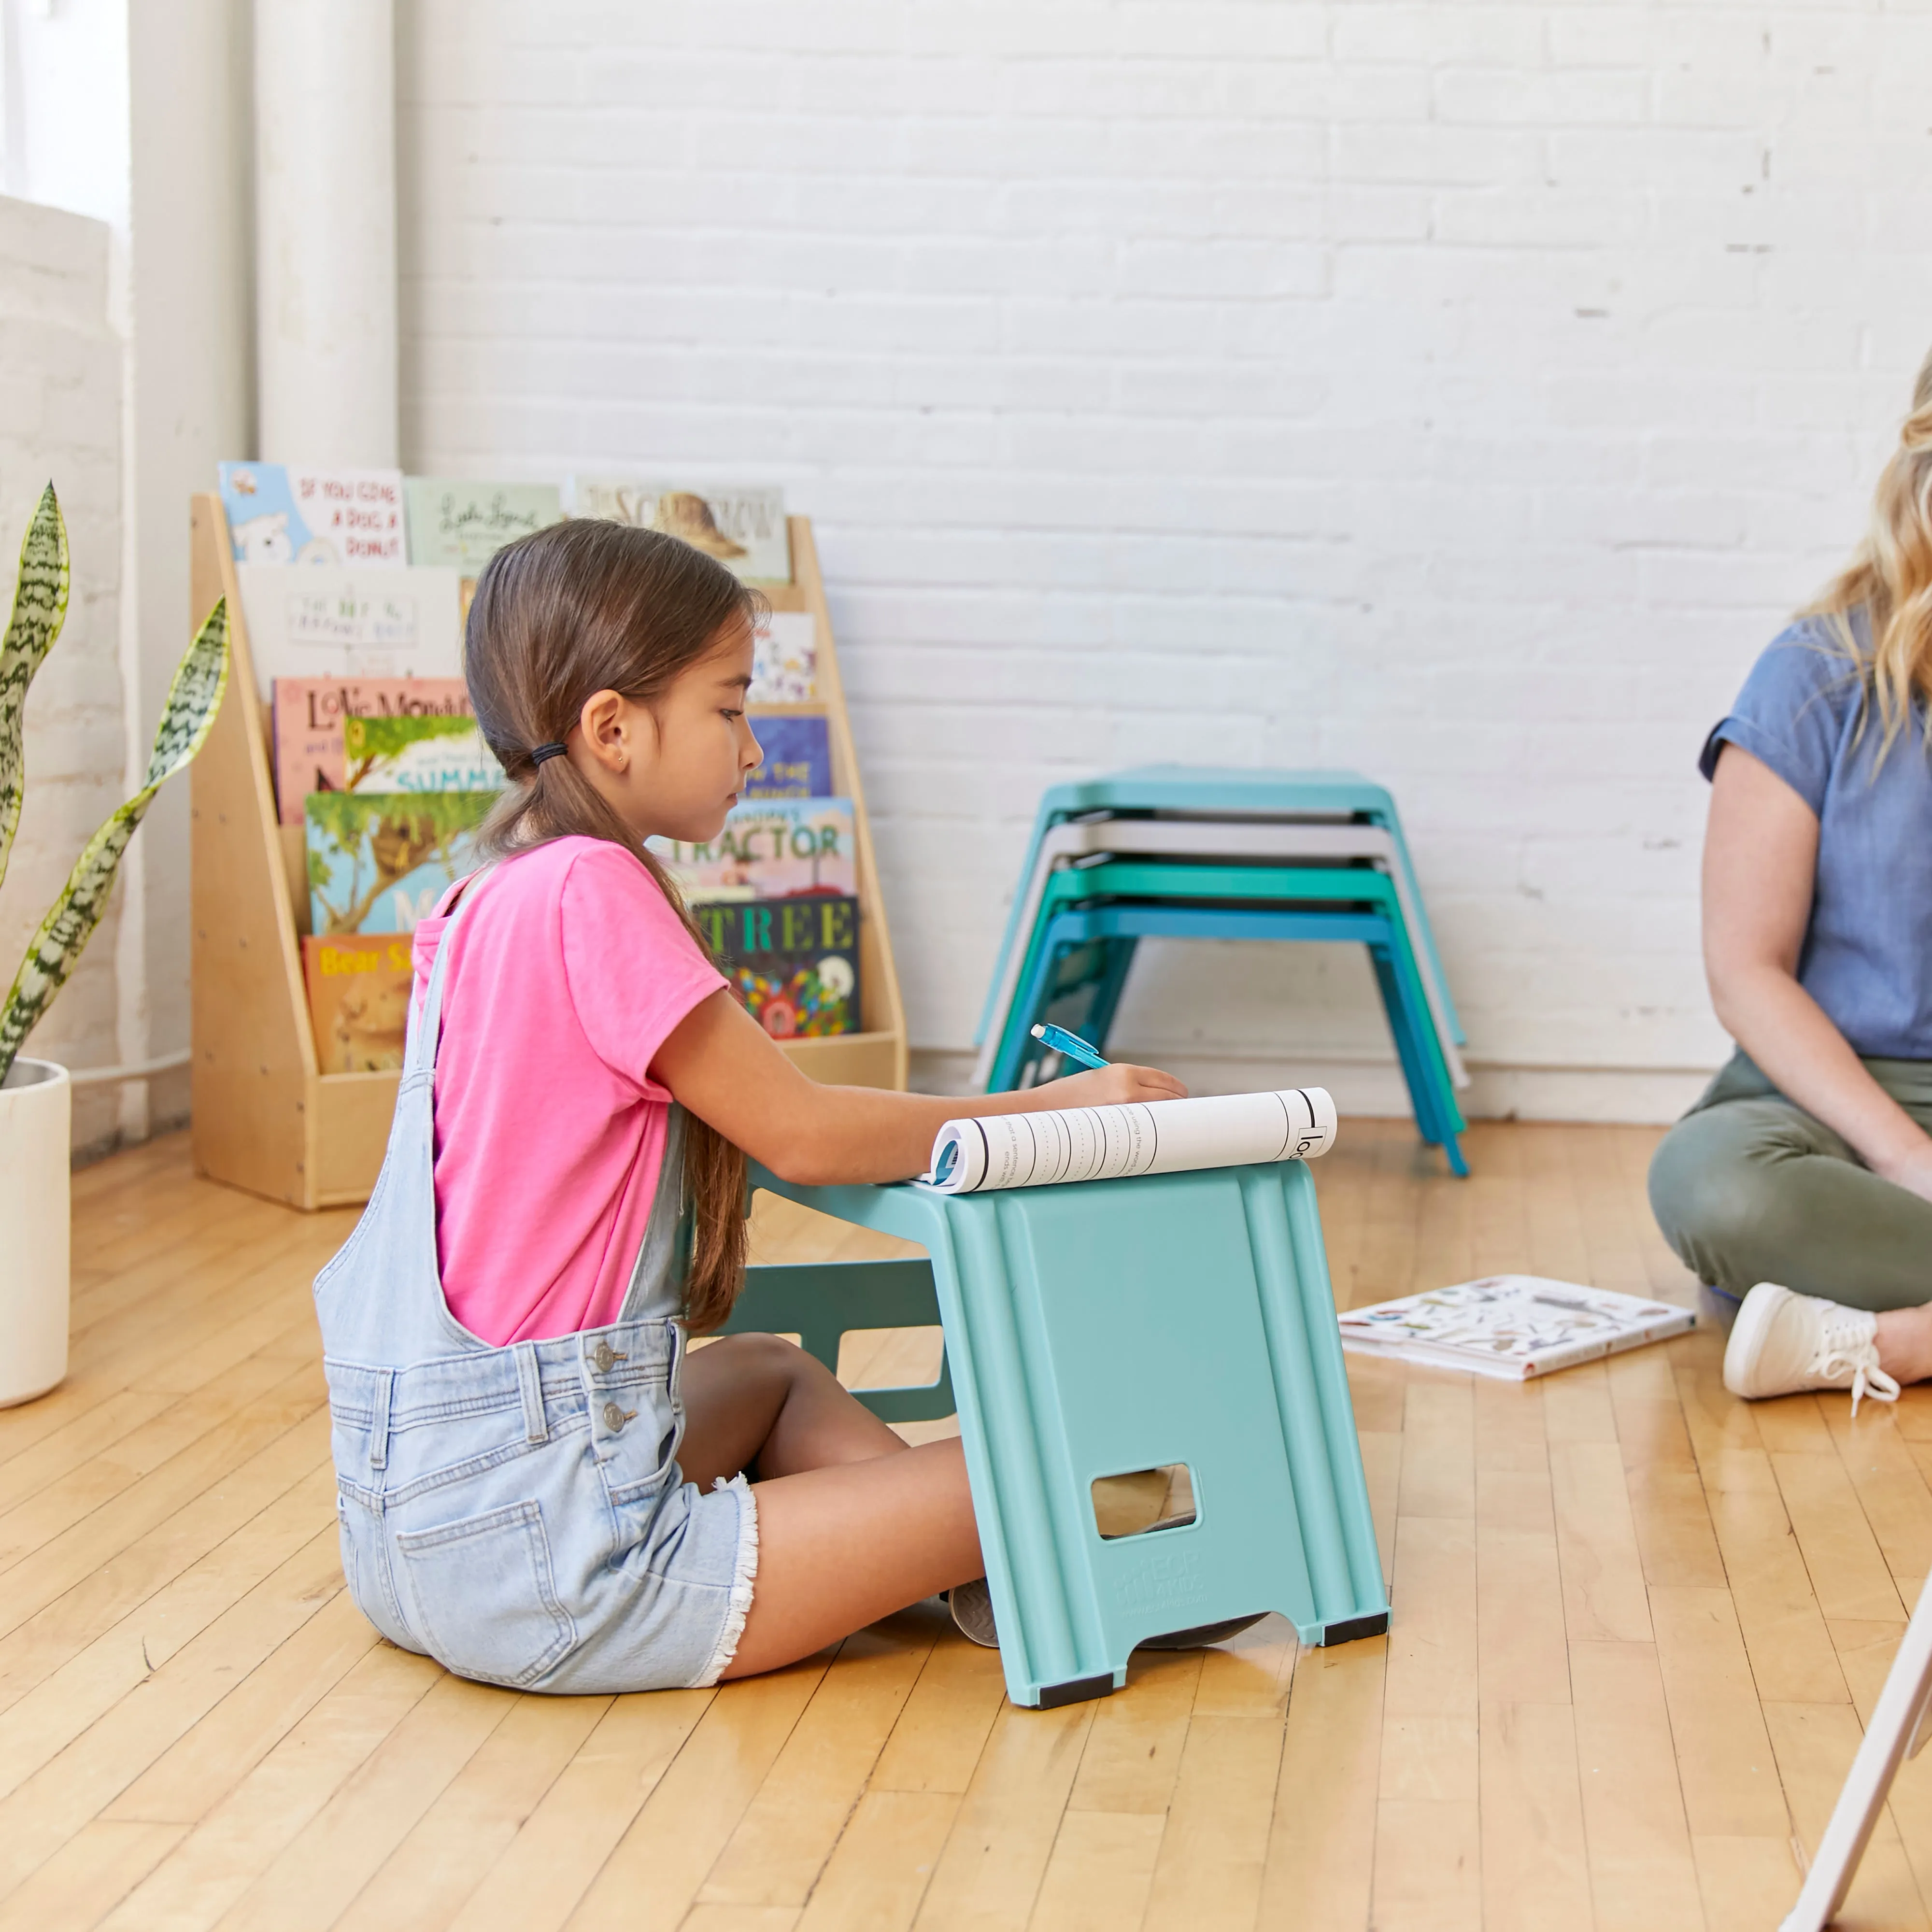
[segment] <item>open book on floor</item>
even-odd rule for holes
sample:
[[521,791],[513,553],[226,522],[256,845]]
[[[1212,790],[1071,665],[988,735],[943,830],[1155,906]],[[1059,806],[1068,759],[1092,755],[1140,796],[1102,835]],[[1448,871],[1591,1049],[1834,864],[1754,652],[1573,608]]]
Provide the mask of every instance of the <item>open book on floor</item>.
[[1339,1321],[1345,1350],[1391,1356],[1422,1365],[1466,1370],[1498,1378],[1523,1380],[1678,1334],[1694,1328],[1696,1317],[1689,1310],[1609,1291],[1534,1276],[1496,1275],[1341,1312]]

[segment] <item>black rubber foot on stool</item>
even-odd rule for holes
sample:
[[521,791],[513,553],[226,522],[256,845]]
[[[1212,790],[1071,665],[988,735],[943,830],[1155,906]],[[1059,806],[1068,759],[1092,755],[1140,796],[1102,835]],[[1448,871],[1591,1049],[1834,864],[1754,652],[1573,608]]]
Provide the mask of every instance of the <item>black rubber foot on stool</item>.
[[1327,1625],[1322,1641],[1324,1648],[1385,1634],[1389,1628],[1390,1614],[1386,1611]]
[[1050,1709],[1111,1695],[1115,1688],[1112,1673],[1109,1672],[1041,1687],[1037,1708]]

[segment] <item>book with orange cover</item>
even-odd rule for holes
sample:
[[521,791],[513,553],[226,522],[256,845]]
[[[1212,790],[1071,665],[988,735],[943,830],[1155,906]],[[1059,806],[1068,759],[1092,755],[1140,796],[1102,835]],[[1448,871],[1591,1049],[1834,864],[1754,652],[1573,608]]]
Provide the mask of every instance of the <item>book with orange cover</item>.
[[326,1074],[398,1070],[402,1066],[412,982],[412,938],[408,933],[353,933],[303,938],[303,960],[320,1070]]

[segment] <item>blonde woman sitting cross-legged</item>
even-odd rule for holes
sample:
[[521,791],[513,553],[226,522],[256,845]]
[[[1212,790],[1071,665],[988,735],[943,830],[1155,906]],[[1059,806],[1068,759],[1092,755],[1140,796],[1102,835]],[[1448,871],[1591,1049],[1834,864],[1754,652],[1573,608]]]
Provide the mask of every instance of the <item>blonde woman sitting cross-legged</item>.
[[1706,1283],[1743,1300],[1724,1360],[1726,1385],[1744,1397],[1832,1388],[1894,1400],[1900,1384],[1932,1376],[1932,757],[1926,701],[1932,689],[1932,357],[1916,382],[1912,410],[1879,485],[1870,532],[1849,568],[1762,656],[1702,754],[1712,791],[1704,867],[1704,951],[1714,1004],[1738,1051],[1658,1148],[1648,1176],[1653,1210],[1672,1246]]

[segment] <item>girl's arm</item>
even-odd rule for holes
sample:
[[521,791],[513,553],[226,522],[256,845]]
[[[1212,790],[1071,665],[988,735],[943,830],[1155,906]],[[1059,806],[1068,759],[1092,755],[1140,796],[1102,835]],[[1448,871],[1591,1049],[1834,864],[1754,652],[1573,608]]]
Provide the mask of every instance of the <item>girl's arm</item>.
[[1186,1088],[1165,1072],[1124,1064],[1079,1074],[1023,1092],[956,1100],[862,1088],[821,1085],[801,1072],[728,991],[722,988],[699,1002],[661,1046],[650,1071],[685,1106],[782,1178],[802,1185],[895,1181],[924,1172],[940,1127],[950,1118],[1186,1096]]
[[1704,956],[1712,1000],[1720,1022],[1784,1095],[1839,1132],[1878,1174],[1932,1199],[1932,1140],[1871,1077],[1842,1034],[1796,979],[1797,964],[1812,908],[1819,822],[1804,800],[1764,763],[1735,743],[1724,745],[1715,769],[1703,865],[1702,896]]

